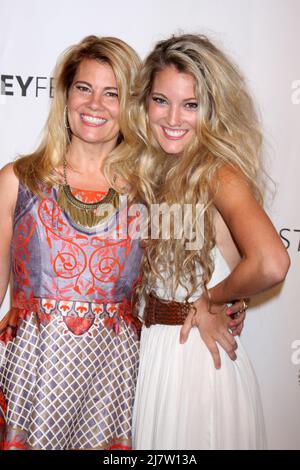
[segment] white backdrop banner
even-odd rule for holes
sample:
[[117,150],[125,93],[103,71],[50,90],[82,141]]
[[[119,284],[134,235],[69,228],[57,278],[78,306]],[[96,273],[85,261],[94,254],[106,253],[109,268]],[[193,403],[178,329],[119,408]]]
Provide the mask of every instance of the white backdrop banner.
[[[300,449],[300,319],[298,289],[300,274],[300,221],[297,212],[298,189],[300,170],[300,61],[299,57],[300,29],[300,0],[171,0],[116,0],[109,2],[102,0],[53,0],[49,2],[37,0],[0,0],[0,130],[0,167],[19,155],[33,151],[39,140],[53,94],[52,72],[58,56],[64,49],[89,34],[117,36],[130,43],[143,58],[157,40],[164,38],[175,32],[194,32],[207,34],[235,59],[246,76],[261,113],[267,142],[266,153],[269,173],[277,185],[275,201],[267,209],[291,256],[292,265],[284,286],[256,300],[248,312],[246,325],[242,337],[252,359],[260,383],[265,412],[269,449]],[[8,294],[1,307],[0,317],[8,310]]]

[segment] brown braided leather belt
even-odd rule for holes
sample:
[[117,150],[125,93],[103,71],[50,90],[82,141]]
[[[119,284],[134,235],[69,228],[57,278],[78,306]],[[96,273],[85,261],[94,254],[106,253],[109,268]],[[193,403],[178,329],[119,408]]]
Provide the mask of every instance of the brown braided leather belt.
[[182,325],[186,318],[192,307],[189,303],[182,303],[180,302],[163,300],[156,297],[152,294],[149,294],[146,299],[146,302],[144,312],[144,318],[145,326],[149,327],[156,324],[171,325]]

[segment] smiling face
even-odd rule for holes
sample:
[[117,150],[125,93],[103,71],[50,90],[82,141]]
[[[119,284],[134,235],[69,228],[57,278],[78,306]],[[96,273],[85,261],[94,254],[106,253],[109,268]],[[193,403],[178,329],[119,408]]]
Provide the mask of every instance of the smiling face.
[[191,75],[183,72],[179,72],[174,66],[167,66],[166,68],[156,73],[150,95],[148,99],[148,115],[150,127],[155,138],[164,151],[169,154],[181,154],[185,147],[195,135],[198,116],[198,103],[195,94],[195,80]]
[[78,67],[72,84],[69,90],[67,104],[69,126],[72,132],[72,144],[78,140],[91,144],[96,144],[107,147],[108,152],[114,148],[117,141],[119,130],[119,104],[117,82],[113,71],[110,65],[106,63],[102,63],[95,60],[84,59]]

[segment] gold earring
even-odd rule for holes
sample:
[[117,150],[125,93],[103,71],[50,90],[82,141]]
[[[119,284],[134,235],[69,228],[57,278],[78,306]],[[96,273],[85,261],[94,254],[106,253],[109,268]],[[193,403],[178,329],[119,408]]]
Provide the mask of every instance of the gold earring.
[[64,125],[66,129],[70,129],[68,120],[67,111],[67,104],[64,109]]

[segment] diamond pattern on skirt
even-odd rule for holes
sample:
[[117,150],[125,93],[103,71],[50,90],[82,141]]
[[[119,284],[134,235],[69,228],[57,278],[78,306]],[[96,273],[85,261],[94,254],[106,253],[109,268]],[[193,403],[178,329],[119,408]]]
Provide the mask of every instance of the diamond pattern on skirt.
[[138,361],[138,342],[132,329],[124,321],[118,335],[104,327],[101,320],[98,328],[92,329],[92,335],[75,336],[71,332],[65,333],[65,325],[58,321],[59,315],[54,316],[46,326],[38,323],[36,314],[31,314],[21,325],[16,338],[8,344],[4,364],[6,371],[2,385],[4,393],[9,404],[7,423],[19,426],[28,433],[28,446],[39,449],[61,449],[108,448],[115,440],[131,442],[131,413]]
[[30,410],[34,392],[34,386],[36,378],[36,366],[39,352],[38,343],[38,326],[34,316],[32,314],[31,321],[23,321],[19,327],[18,334],[15,339],[7,344],[0,373],[1,381],[0,385],[8,403],[7,416],[7,422],[12,422],[14,426],[26,429],[30,421]]

